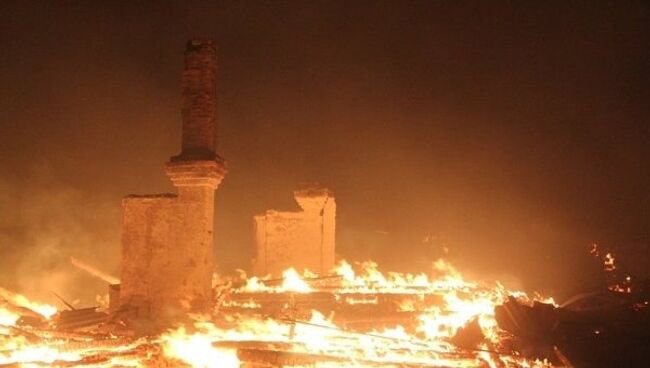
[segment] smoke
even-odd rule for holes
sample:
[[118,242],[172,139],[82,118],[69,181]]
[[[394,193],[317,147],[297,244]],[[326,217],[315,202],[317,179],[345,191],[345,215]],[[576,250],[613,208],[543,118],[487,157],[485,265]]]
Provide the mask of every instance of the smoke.
[[2,251],[0,259],[0,285],[42,301],[57,304],[50,291],[54,292],[71,301],[79,301],[85,304],[92,303],[96,295],[105,291],[105,285],[70,264],[69,257],[73,256],[87,260],[103,270],[118,275],[119,239],[119,208],[106,201],[100,193],[85,192],[62,183],[47,166],[37,166],[32,168],[27,176],[10,184],[6,180],[0,181],[0,211],[2,215],[0,219],[0,247]]

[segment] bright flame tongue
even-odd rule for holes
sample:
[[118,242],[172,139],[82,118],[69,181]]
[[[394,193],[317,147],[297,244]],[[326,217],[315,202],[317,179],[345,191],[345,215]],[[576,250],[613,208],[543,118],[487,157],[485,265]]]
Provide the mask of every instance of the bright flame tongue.
[[257,277],[252,277],[246,280],[245,286],[238,291],[255,293],[258,292],[283,292],[306,293],[314,292],[312,289],[302,277],[314,277],[315,275],[306,270],[305,276],[301,276],[293,267],[283,271],[282,284],[276,287],[265,285],[269,278],[261,279]]
[[2,307],[0,307],[0,325],[9,326],[13,326],[20,317],[19,315],[8,310]]
[[0,299],[3,299],[17,306],[23,307],[33,311],[43,316],[44,318],[49,319],[57,312],[57,308],[53,306],[45,304],[38,303],[31,301],[24,296],[19,294],[14,293],[3,288],[0,288]]
[[177,330],[162,336],[163,346],[163,352],[168,356],[176,358],[194,367],[209,368],[237,368],[241,365],[235,349],[225,349],[215,348],[211,345],[214,340],[209,334],[202,333],[188,334],[183,327]]
[[313,291],[309,285],[305,282],[295,269],[291,268],[283,271],[283,282],[280,291],[285,292],[289,292],[308,293]]

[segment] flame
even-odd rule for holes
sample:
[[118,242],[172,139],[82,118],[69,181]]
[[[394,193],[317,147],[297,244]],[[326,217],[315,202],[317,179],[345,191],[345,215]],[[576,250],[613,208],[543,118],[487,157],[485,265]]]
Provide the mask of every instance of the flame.
[[[375,305],[379,303],[379,300],[377,296],[372,296],[370,297],[362,298],[350,297],[346,297],[343,299],[345,303],[350,305],[365,304],[375,304]],[[337,299],[340,300],[340,297]]]
[[302,278],[295,269],[289,268],[283,272],[283,281],[282,285],[280,289],[281,292],[287,292],[308,293],[313,291],[309,285]]
[[604,270],[607,272],[611,272],[615,270],[616,268],[615,262],[615,258],[610,254],[612,253],[607,253],[604,258]]
[[9,310],[2,307],[0,307],[0,325],[9,326],[13,326],[20,317],[21,316]]
[[56,361],[66,361],[73,362],[82,358],[78,354],[70,352],[61,352],[55,348],[46,346],[29,346],[25,345],[19,348],[16,348],[7,355],[3,354],[0,354],[0,364],[23,363],[37,362],[44,363],[52,363]]
[[162,336],[163,348],[164,355],[178,359],[194,367],[209,368],[239,368],[240,362],[234,349],[228,349],[214,348],[212,345],[213,340],[209,334],[199,333],[189,334],[183,326],[177,330]]
[[306,270],[302,277],[293,267],[283,271],[282,282],[280,286],[269,286],[265,283],[269,282],[270,276],[264,278],[252,277],[246,280],[245,286],[238,290],[241,292],[276,292],[280,293],[283,292],[308,293],[313,291],[309,285],[304,280],[305,277],[314,277],[315,275]]
[[12,304],[17,306],[26,308],[35,312],[47,319],[50,319],[53,315],[57,313],[57,308],[53,306],[45,304],[35,302],[31,301],[26,297],[20,294],[14,293],[10,291],[0,287],[0,298],[5,300]]
[[257,309],[261,308],[261,305],[253,300],[243,301],[245,302],[239,302],[231,300],[226,300],[221,303],[222,308],[223,307],[233,307],[238,308],[253,309]]
[[415,274],[407,274],[392,272],[385,275],[379,271],[378,266],[375,262],[369,261],[361,263],[361,271],[358,275],[349,263],[342,261],[336,266],[333,272],[342,277],[342,284],[339,293],[370,293],[375,294],[379,293],[398,294],[418,294],[434,292],[442,290],[458,289],[469,288],[474,284],[464,281],[460,275],[450,264],[443,260],[438,260],[433,265],[433,270],[438,273],[443,273],[442,277],[431,281],[425,273]]
[[[603,263],[603,269],[608,275],[608,290],[618,293],[632,293],[633,289],[632,281],[632,277],[629,275],[626,276],[621,280],[617,272],[613,272],[617,270],[616,262],[616,258],[610,253],[606,253],[602,259]],[[597,247],[594,246],[591,253],[595,256],[598,257]]]

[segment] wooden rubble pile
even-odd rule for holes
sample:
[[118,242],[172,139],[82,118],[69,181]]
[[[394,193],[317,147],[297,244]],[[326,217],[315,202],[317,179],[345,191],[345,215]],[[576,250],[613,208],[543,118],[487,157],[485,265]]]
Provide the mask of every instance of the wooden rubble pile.
[[650,365],[650,295],[647,289],[626,293],[607,291],[581,294],[560,307],[536,302],[532,305],[524,305],[512,298],[503,305],[495,308],[496,318],[500,328],[512,334],[511,348],[529,357],[544,357],[566,365],[573,365],[577,367],[641,367]]
[[[355,348],[354,340],[369,339],[385,347],[388,353],[400,353],[404,356],[415,353],[425,356],[448,359],[475,360],[475,343],[483,339],[478,325],[459,333],[457,344],[461,346],[468,341],[467,349],[450,352],[424,342],[416,342],[376,335],[370,331],[400,325],[414,333],[419,312],[415,310],[401,311],[400,305],[407,303],[415,309],[419,306],[434,305],[441,302],[441,296],[428,293],[377,294],[365,293],[338,293],[339,281],[336,276],[306,280],[317,291],[308,293],[241,292],[232,284],[218,288],[214,322],[225,329],[232,327],[220,317],[238,315],[242,318],[269,318],[287,326],[288,332],[300,325],[318,329],[327,329],[348,343],[347,354],[339,352],[326,353],[310,351],[302,342],[289,339],[283,342],[247,341],[216,341],[213,346],[236,350],[243,368],[264,367],[286,367],[309,366],[319,363],[329,363],[335,366],[356,365],[415,367],[436,367],[428,364],[386,360],[380,361],[363,358],[363,351],[360,345]],[[41,316],[25,308],[21,309],[21,318],[14,327],[9,328],[5,333],[12,336],[24,336],[27,343],[37,346],[51,346],[62,352],[77,352],[84,358],[74,361],[57,361],[45,366],[66,367],[101,367],[118,366],[120,360],[139,361],[149,367],[183,367],[183,363],[164,357],[159,343],[152,337],[137,337],[129,328],[129,320],[120,320],[124,313],[107,314],[94,307],[78,309],[69,305],[68,310],[61,311],[49,321],[45,321]],[[319,325],[308,322],[313,309],[327,313],[337,327]]]
[[[420,290],[408,290],[411,292],[395,293],[341,292],[340,275],[304,279],[314,291],[307,293],[277,292],[245,292],[239,291],[240,284],[230,284],[220,292],[219,312],[226,314],[233,314],[268,317],[289,325],[302,325],[320,329],[327,329],[349,339],[360,338],[376,340],[393,352],[412,353],[456,360],[473,360],[479,350],[475,348],[484,338],[476,321],[460,331],[453,341],[460,349],[454,352],[443,350],[424,341],[401,340],[371,333],[375,330],[380,330],[400,325],[413,334],[418,324],[418,317],[425,306],[441,305],[443,296]],[[288,367],[309,366],[319,363],[327,363],[338,366],[417,367],[441,367],[445,366],[413,362],[351,358],[351,356],[363,356],[363,351],[351,349],[348,356],[310,353],[298,342],[270,343],[254,341],[221,342],[214,345],[236,348],[243,367]],[[324,326],[308,322],[312,310],[326,312],[326,317],[339,327]],[[262,281],[269,287],[281,283],[282,279]],[[408,310],[403,310],[402,305],[409,305]]]
[[[231,285],[219,294],[219,311],[228,314],[258,315],[281,319],[285,318],[308,320],[312,310],[324,312],[333,323],[344,328],[359,331],[377,330],[398,325],[414,328],[417,317],[425,306],[442,305],[442,296],[413,288],[412,292],[395,293],[341,292],[340,276],[327,276],[304,279],[314,291],[307,293],[273,292],[251,292],[239,291],[238,284]],[[282,281],[282,278],[262,281],[267,285],[271,286]],[[403,308],[406,304],[410,308]]]
[[[106,367],[119,366],[121,361],[137,361],[148,367],[184,367],[183,363],[163,356],[160,345],[154,338],[134,336],[124,329],[117,329],[113,317],[94,308],[64,310],[47,322],[35,313],[24,309],[23,316],[14,327],[10,327],[5,331],[0,330],[0,339],[3,333],[13,337],[22,336],[28,344],[41,347],[45,346],[54,348],[61,352],[69,352],[78,353],[82,358],[72,361],[55,361],[49,364],[33,362],[34,366],[69,367]],[[319,363],[329,363],[344,366],[348,364],[367,365],[392,367],[398,365],[402,367],[435,367],[430,365],[386,360],[378,361],[355,358],[339,354],[312,353],[300,341],[290,341],[283,342],[245,341],[216,341],[214,347],[235,349],[243,368],[264,367],[286,367],[309,366]],[[416,349],[420,353],[459,359],[472,359],[474,352],[445,352],[424,343],[414,346],[409,342],[354,330],[312,324],[301,319],[301,313],[294,314],[292,318],[288,318],[285,311],[278,311],[277,321],[287,325],[290,330],[292,326],[301,325],[334,330],[344,338],[352,340],[356,337],[369,338],[388,343],[389,349],[406,351]],[[257,294],[258,299],[267,298],[268,308],[264,311],[274,311],[275,307],[270,307],[278,302],[289,301],[297,305],[313,306],[325,303],[337,304],[331,299],[317,293],[311,301],[308,294],[279,294],[269,295]],[[19,367],[14,364],[0,364],[0,367]],[[349,352],[358,356],[363,354],[359,347],[358,351]],[[224,308],[220,311],[225,314],[228,309],[232,312],[235,308]],[[10,354],[9,350],[2,353]],[[239,295],[235,299],[244,297]]]

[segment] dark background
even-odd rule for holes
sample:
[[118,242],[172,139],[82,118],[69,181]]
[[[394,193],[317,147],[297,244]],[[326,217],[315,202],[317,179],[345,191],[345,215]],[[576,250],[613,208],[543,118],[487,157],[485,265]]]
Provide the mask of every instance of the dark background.
[[185,40],[193,36],[215,37],[219,46],[219,153],[228,160],[230,172],[216,194],[217,255],[221,273],[248,266],[253,253],[252,216],[268,208],[295,209],[290,192],[303,183],[319,182],[335,190],[338,206],[337,250],[341,257],[352,260],[374,259],[392,269],[426,270],[430,261],[445,253],[472,276],[503,279],[516,286],[563,296],[595,285],[599,273],[587,253],[587,245],[596,241],[647,267],[650,236],[649,83],[650,59],[650,7],[643,1],[472,2],[464,1],[257,1],[253,2],[123,1],[2,1],[0,13],[0,285],[35,295],[47,295],[48,289],[85,301],[104,291],[103,285],[68,265],[71,254],[119,275],[120,198],[126,194],[172,191],[162,164],[180,149],[180,75]]

